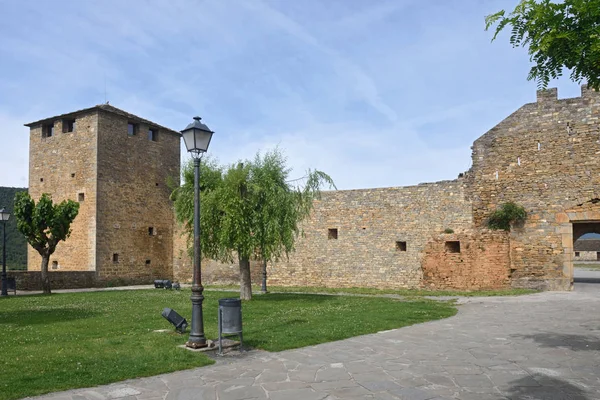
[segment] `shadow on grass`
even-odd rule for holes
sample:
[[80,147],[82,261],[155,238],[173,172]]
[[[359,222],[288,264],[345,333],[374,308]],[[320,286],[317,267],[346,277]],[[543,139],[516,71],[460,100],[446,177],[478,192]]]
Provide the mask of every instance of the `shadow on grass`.
[[563,347],[568,348],[574,351],[600,351],[600,340],[594,336],[589,336],[569,334],[547,333],[536,333],[538,334],[526,335],[513,335],[516,337],[531,339],[543,347]]
[[531,381],[531,377],[529,376],[510,382],[511,387],[504,393],[512,400],[590,400],[585,391],[578,387],[558,378],[540,374],[534,374],[533,377],[540,385],[532,386]]
[[0,324],[13,324],[19,326],[25,326],[39,324],[50,324],[78,320],[94,317],[98,314],[89,310],[63,307],[65,308],[56,308],[45,310],[30,310],[8,311],[0,312]]

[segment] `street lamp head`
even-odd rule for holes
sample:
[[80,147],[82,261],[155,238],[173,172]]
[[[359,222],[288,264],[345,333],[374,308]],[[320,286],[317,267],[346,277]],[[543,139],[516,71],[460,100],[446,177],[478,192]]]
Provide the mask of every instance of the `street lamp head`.
[[190,123],[181,133],[187,149],[187,151],[191,153],[193,158],[198,158],[207,151],[209,145],[214,132],[209,129],[206,125],[202,123],[200,117],[194,117],[194,122]]
[[9,220],[10,214],[5,208],[1,208],[0,211],[0,221],[4,222]]

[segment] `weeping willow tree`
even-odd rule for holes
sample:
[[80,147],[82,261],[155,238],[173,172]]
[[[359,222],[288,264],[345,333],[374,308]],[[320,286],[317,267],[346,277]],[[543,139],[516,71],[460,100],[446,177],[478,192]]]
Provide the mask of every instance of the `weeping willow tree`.
[[[201,248],[204,256],[225,262],[232,262],[237,258],[240,274],[240,297],[245,300],[250,300],[252,295],[250,269],[250,259],[257,258],[263,262],[263,291],[266,291],[266,267],[268,263],[286,257],[294,248],[294,243],[300,233],[300,224],[311,212],[314,199],[319,198],[321,186],[335,188],[334,182],[326,173],[310,169],[302,179],[303,184],[299,185],[290,179],[290,170],[286,165],[286,158],[277,149],[263,154],[257,154],[253,160],[238,163],[224,168],[211,161],[203,164],[200,177],[201,203]],[[184,169],[183,179],[184,184],[173,192],[173,196],[177,218],[191,233],[193,225],[193,167],[190,163]]]

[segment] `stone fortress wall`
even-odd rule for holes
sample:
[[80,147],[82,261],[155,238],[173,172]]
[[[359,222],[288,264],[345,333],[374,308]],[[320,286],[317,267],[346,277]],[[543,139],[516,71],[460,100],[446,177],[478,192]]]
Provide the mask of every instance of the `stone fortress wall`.
[[[275,263],[268,268],[269,283],[273,285],[296,286],[407,288],[424,287],[433,288],[486,289],[509,287],[524,287],[551,290],[570,290],[573,273],[573,242],[586,232],[600,231],[600,94],[582,86],[581,97],[558,100],[556,89],[537,91],[537,101],[523,106],[474,142],[471,169],[457,180],[406,187],[327,192],[317,201],[311,217],[303,224],[305,235],[298,240],[295,251],[289,258]],[[486,227],[487,218],[499,205],[511,200],[525,207],[528,217],[526,223],[507,232],[490,231]],[[453,233],[443,233],[448,227]]]
[[[455,180],[405,187],[331,191],[317,200],[312,214],[303,224],[303,234],[289,258],[268,265],[269,285],[298,286],[459,289],[488,289],[512,287],[570,290],[573,273],[573,242],[587,232],[600,232],[600,94],[583,86],[581,97],[558,100],[556,89],[538,92],[537,101],[523,106],[473,143],[472,168]],[[77,126],[74,132],[61,132],[66,118],[54,117],[55,135],[49,138],[42,136],[45,120],[31,125],[30,191],[33,197],[49,191],[57,201],[85,193],[80,214],[75,221],[72,238],[60,245],[54,258],[60,271],[96,271],[97,280],[123,279],[133,282],[149,281],[156,277],[190,281],[192,270],[185,237],[174,221],[166,180],[179,174],[179,138],[176,132],[159,126],[159,141],[148,141],[146,130],[154,124],[116,109],[97,108],[93,112],[77,114]],[[524,225],[507,232],[490,231],[486,227],[487,216],[506,201],[513,201],[525,207],[529,216]],[[203,260],[203,283],[238,284],[238,267]],[[29,250],[29,270],[39,269],[39,255]],[[252,280],[258,284],[261,277],[260,262],[252,263]],[[127,136],[127,121],[135,121],[140,132],[138,136]]]

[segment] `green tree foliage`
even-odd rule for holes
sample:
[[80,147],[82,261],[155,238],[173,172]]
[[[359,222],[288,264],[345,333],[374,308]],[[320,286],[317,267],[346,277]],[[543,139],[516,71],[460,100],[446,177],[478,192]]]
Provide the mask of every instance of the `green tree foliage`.
[[571,70],[570,80],[578,83],[585,79],[590,87],[600,90],[600,0],[565,0],[561,2],[554,2],[550,0],[522,0],[508,16],[503,10],[486,17],[486,30],[497,24],[493,40],[506,26],[511,25],[510,43],[515,47],[528,47],[530,60],[535,63],[528,74],[528,80],[537,80],[539,88],[546,88],[551,78],[554,79],[562,75],[563,67]]
[[[6,221],[6,249],[7,269],[14,269],[25,270],[27,266],[27,243],[24,237],[18,232],[16,220],[12,215],[7,223]],[[13,204],[15,196],[17,192],[26,192],[27,188],[0,187],[0,208],[5,208],[8,212],[13,213]],[[0,256],[3,252],[1,236],[0,237]]]
[[43,293],[51,294],[50,282],[48,274],[48,266],[50,258],[59,242],[67,239],[71,233],[71,224],[77,215],[79,208],[79,203],[69,200],[63,201],[59,204],[53,204],[51,196],[43,193],[37,205],[27,192],[20,192],[15,195],[14,214],[17,224],[17,228],[30,244],[42,256],[41,272]]
[[[203,256],[230,263],[237,257],[240,270],[240,279],[241,299],[251,300],[250,260],[254,258],[262,259],[264,268],[268,262],[279,259],[293,250],[295,240],[300,232],[299,223],[310,214],[314,199],[319,197],[322,184],[335,188],[331,178],[323,172],[309,170],[304,180],[305,184],[299,187],[292,185],[285,159],[277,149],[263,155],[259,154],[251,161],[239,162],[226,168],[220,167],[212,160],[202,164],[200,180],[201,198],[201,247]],[[175,201],[175,210],[178,221],[183,223],[190,235],[193,233],[193,163],[188,163],[183,172],[183,186],[175,189],[172,196]]]
[[523,223],[526,219],[527,214],[524,208],[513,202],[508,202],[501,205],[501,207],[492,213],[488,219],[488,228],[495,230],[501,230],[510,231],[511,225]]

